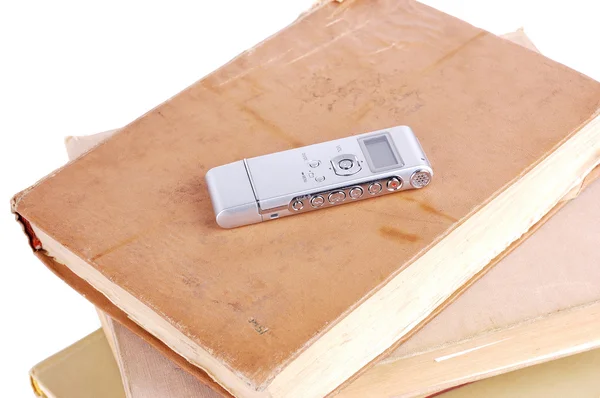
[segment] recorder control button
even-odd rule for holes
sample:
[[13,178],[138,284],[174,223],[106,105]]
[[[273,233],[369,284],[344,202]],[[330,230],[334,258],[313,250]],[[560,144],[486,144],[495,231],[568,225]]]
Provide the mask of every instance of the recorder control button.
[[329,194],[328,199],[330,203],[339,203],[345,200],[346,195],[345,194],[343,191],[336,191]]
[[317,208],[322,206],[325,202],[325,200],[323,196],[319,195],[314,197],[310,200],[310,202],[311,206]]
[[387,183],[386,185],[388,190],[391,191],[397,190],[397,189],[401,188],[402,184],[402,181],[399,179],[395,177],[392,177]]
[[338,164],[340,168],[344,170],[348,170],[352,168],[354,164],[353,160],[349,159],[344,159],[340,161],[339,162]]
[[318,160],[312,160],[308,162],[308,164],[311,168],[315,168],[319,166],[322,163]]
[[372,194],[378,194],[382,189],[382,185],[378,183],[372,183],[368,188],[369,193]]
[[356,199],[360,198],[363,194],[363,189],[359,187],[354,187],[349,191],[349,195],[352,199]]
[[295,200],[292,204],[292,206],[293,210],[297,211],[302,210],[304,206],[303,202],[299,200]]
[[353,175],[361,171],[362,167],[356,155],[352,154],[340,154],[330,160],[333,170],[336,175],[343,176],[348,176]]
[[317,182],[321,182],[325,181],[325,176],[317,176],[316,178],[315,176],[315,181]]

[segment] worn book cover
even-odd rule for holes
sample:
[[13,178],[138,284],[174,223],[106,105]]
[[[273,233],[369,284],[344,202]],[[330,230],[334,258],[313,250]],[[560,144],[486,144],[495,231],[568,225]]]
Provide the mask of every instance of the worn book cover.
[[[493,269],[420,331],[416,333],[390,355],[339,393],[340,397],[360,397],[371,394],[379,396],[421,396],[475,380],[599,347],[600,321],[596,321],[600,312],[600,293],[592,287],[600,284],[600,274],[596,266],[600,261],[600,255],[594,245],[600,238],[600,229],[595,221],[600,217],[600,182],[595,182],[581,194],[565,197],[566,202],[575,199],[535,231],[534,235],[497,264]],[[128,397],[166,397],[179,398],[196,396],[209,397],[217,396],[207,386],[187,374],[136,335],[101,313],[102,324],[108,339],[112,343]],[[68,156],[72,159],[106,138],[106,133],[83,137],[70,137],[67,141]]]
[[[595,271],[600,258],[593,242],[600,240],[600,229],[595,221],[600,217],[600,183],[595,182],[581,198],[569,205],[541,227],[534,236],[499,262],[494,268],[433,320],[399,347],[386,359],[365,374],[365,384],[360,378],[341,392],[340,396],[362,396],[370,394],[393,396],[419,396],[475,380],[599,346],[600,322],[591,322],[599,307],[600,293],[588,287],[600,284],[600,273]],[[181,398],[191,396],[215,396],[208,387],[187,373],[139,337],[99,311],[107,339],[112,342],[128,397],[144,397]],[[66,146],[70,159],[75,159],[115,131],[90,136],[68,137]],[[537,52],[523,29],[501,36]],[[558,333],[550,333],[555,325],[572,325]],[[535,332],[549,337],[532,341],[530,334]],[[576,195],[569,195],[564,201],[573,200]],[[582,326],[573,329],[574,323]]]
[[[413,1],[324,3],[281,32],[252,49],[115,134],[110,139],[15,197],[12,208],[26,228],[38,255],[75,288],[164,351],[171,350],[187,360],[187,368],[201,378],[213,379],[231,394],[249,396],[320,396],[330,393],[408,337],[465,286],[480,275],[487,265],[555,206],[596,165],[600,147],[597,113],[600,99],[598,83],[540,55]],[[233,230],[223,230],[216,226],[203,176],[209,168],[231,161],[402,124],[412,126],[435,169],[434,182],[424,189]]]

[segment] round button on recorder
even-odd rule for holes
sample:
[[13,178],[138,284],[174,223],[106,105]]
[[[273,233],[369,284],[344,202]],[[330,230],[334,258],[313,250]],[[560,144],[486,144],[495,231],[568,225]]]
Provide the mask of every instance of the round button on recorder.
[[304,205],[302,201],[298,200],[297,200],[293,202],[292,205],[293,210],[298,211],[303,209]]
[[310,203],[312,207],[317,208],[322,206],[325,202],[325,200],[323,196],[319,195],[312,198],[311,197]]
[[353,160],[349,159],[344,159],[340,161],[339,162],[338,164],[340,168],[344,170],[348,170],[352,168],[354,164]]
[[363,196],[363,189],[360,187],[353,187],[349,192],[349,196],[353,199],[357,199]]
[[368,188],[369,193],[375,195],[373,194],[378,194],[382,189],[382,185],[379,183],[372,183]]
[[397,190],[402,187],[402,180],[398,178],[394,177],[393,177],[391,178],[390,178],[386,185],[386,186],[389,191],[393,191]]
[[344,192],[342,191],[336,191],[331,193],[330,193],[328,197],[329,202],[335,204],[335,203],[339,203],[344,201],[346,196]]

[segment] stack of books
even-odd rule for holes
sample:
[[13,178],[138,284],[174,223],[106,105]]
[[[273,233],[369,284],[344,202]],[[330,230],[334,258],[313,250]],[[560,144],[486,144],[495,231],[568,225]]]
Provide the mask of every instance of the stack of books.
[[[593,216],[600,216],[600,185],[594,182],[600,157],[600,84],[537,53],[519,31],[511,37],[515,44],[416,2],[323,2],[289,26],[119,131],[67,141],[71,162],[13,198],[13,209],[36,255],[61,278],[98,307],[106,339],[96,333],[73,347],[87,347],[92,356],[114,353],[92,378],[118,385],[107,396],[150,397],[306,397],[423,396],[520,368],[600,346],[600,300],[597,243],[600,233]],[[409,125],[415,131],[436,172],[430,187],[227,231],[216,225],[204,176],[210,168],[233,161],[399,125]],[[42,363],[31,371],[36,392],[59,397],[42,377]],[[94,389],[89,396],[104,396]]]

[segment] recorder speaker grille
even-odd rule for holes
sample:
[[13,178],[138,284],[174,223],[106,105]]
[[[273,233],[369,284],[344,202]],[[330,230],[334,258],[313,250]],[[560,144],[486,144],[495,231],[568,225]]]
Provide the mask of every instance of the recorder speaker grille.
[[431,175],[428,171],[422,170],[420,170],[413,173],[410,179],[411,185],[415,188],[422,188],[426,186],[430,183],[431,179]]

